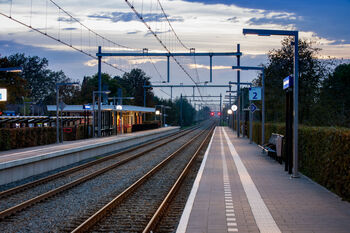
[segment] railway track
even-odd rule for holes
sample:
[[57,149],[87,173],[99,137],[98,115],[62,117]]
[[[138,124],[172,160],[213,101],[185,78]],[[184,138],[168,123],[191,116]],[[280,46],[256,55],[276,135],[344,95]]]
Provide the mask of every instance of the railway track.
[[114,199],[94,213],[75,229],[67,229],[75,233],[92,231],[90,232],[152,232],[157,226],[172,199],[173,199],[186,176],[190,170],[198,155],[206,144],[213,130],[211,125],[205,134],[202,133],[198,134],[185,144],[159,163],[139,179],[114,198]]
[[[197,128],[197,127],[178,132],[167,136],[165,138],[157,139],[148,142],[99,159],[55,174],[8,190],[0,192],[0,219],[7,217],[14,213],[63,191],[75,186],[120,165],[145,154],[157,148],[173,141],[191,132]],[[48,182],[72,175],[75,173],[79,173],[79,175],[58,183],[63,185],[52,186],[52,185],[44,189],[38,188],[40,191],[28,194],[28,190],[32,189],[40,185],[47,184]],[[111,160],[117,158],[116,163],[109,164]],[[127,156],[132,152],[139,152],[131,156]],[[100,165],[98,171],[96,171],[96,165]],[[124,158],[120,158],[124,155],[128,155]],[[77,176],[77,180],[73,178]],[[20,193],[20,195],[14,195]],[[27,198],[24,202],[23,200]]]
[[[11,232],[16,231],[15,228],[11,229],[1,227],[2,223],[8,224],[9,223],[16,223],[18,220],[17,216],[24,217],[26,218],[38,212],[42,212],[40,205],[46,205],[45,202],[58,203],[55,198],[51,198],[54,196],[67,196],[72,195],[71,193],[66,195],[65,193],[77,186],[86,186],[90,188],[95,186],[86,183],[91,183],[99,176],[108,176],[104,173],[110,173],[109,171],[115,168],[130,163],[136,163],[132,161],[145,156],[140,156],[143,155],[157,153],[156,151],[169,149],[167,145],[171,142],[182,140],[182,143],[186,142],[195,135],[195,131],[200,130],[195,128],[167,137],[167,139],[157,140],[158,144],[148,142],[146,146],[138,146],[137,148],[133,148],[117,153],[115,157],[119,159],[123,155],[129,154],[127,158],[124,157],[117,162],[112,164],[113,158],[110,157],[99,160],[113,165],[99,169],[93,173],[84,176],[37,196],[12,207],[3,210],[0,214],[2,220],[0,220],[0,232]],[[19,193],[25,193],[33,188],[28,186],[29,187],[21,187],[19,192],[12,190],[6,194],[1,195],[1,201],[5,198],[10,198]],[[34,182],[33,187],[39,187],[43,181],[44,184],[52,183],[50,181],[57,179],[57,177],[64,177],[71,174],[65,170],[60,176],[54,175],[54,178],[50,177],[47,180],[38,182]],[[88,166],[85,164],[80,166],[79,169],[75,168],[71,169],[71,171],[76,172],[89,168],[90,170],[94,167],[96,160]],[[73,214],[68,214],[69,221],[71,218],[74,226],[74,221],[82,222],[79,218],[70,216]],[[126,174],[130,172],[130,168],[125,169],[121,168],[119,174]],[[59,231],[63,230],[62,226],[55,226],[55,230],[46,230],[49,231]],[[41,225],[42,223],[33,221],[29,224],[36,225]],[[130,180],[136,180],[136,176],[130,176]],[[30,206],[33,206],[27,210],[29,211],[23,211]],[[100,205],[98,201],[92,204]],[[129,156],[131,151],[136,152]],[[137,169],[141,168],[138,164]],[[77,189],[84,189],[82,188],[74,188]],[[148,159],[142,159],[146,161]],[[91,170],[97,170],[95,168]],[[127,185],[127,183],[122,185]]]

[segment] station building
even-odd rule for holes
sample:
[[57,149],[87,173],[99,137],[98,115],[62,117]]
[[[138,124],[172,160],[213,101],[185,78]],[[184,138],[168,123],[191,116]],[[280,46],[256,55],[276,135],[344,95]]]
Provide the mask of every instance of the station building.
[[[101,105],[101,132],[103,136],[111,135],[121,133],[128,133],[132,132],[133,126],[147,124],[146,119],[154,119],[155,109],[156,108],[127,105]],[[87,131],[91,131],[92,127],[95,127],[95,132],[97,132],[97,121],[98,107],[97,105],[88,107],[85,105],[66,105],[63,110],[59,109],[59,120],[63,128],[68,128],[72,127],[83,126],[87,128]],[[12,128],[35,127],[56,127],[56,105],[47,105],[48,116],[0,116],[0,128]]]
[[[127,105],[102,105],[101,108],[101,129],[102,135],[110,135],[118,133],[128,133],[132,132],[132,125],[140,125],[145,123],[145,116],[147,119],[147,115],[155,114],[155,108],[137,106]],[[94,109],[92,105],[87,108],[87,107],[83,105],[68,105],[64,107],[62,112],[62,116],[73,117],[80,116],[79,122],[69,122],[65,127],[79,124],[86,125],[91,125],[95,127],[95,130],[97,130],[97,121],[98,107],[96,104]],[[56,105],[48,105],[47,108],[48,112],[52,115],[55,115],[56,109]],[[95,119],[95,122],[92,120]]]

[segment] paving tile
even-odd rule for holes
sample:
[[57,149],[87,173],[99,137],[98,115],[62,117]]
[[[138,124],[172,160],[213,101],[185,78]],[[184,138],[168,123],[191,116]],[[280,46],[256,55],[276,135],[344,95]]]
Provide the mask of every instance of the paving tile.
[[[237,138],[231,130],[226,128],[227,134],[256,187],[261,197],[281,232],[322,232],[335,233],[350,232],[350,204],[341,200],[333,194],[304,176],[298,179],[291,179],[289,175],[284,172],[284,167],[262,153],[260,149],[254,144],[250,144],[247,139]],[[231,218],[236,218],[238,232],[260,232],[238,173],[237,168],[226,143],[224,143],[224,154],[227,166],[229,185],[224,186],[223,177],[223,168],[221,155],[220,136],[218,127],[208,154],[207,161],[195,200],[188,224],[187,231],[191,233],[204,232],[227,232],[226,217],[225,213],[234,214]],[[225,189],[233,205],[234,212],[227,212],[225,208]],[[230,188],[231,194],[229,195],[228,188]]]

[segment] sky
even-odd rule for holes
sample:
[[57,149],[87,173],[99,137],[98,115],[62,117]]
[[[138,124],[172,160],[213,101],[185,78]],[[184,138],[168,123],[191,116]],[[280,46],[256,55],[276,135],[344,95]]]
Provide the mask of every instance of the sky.
[[[269,37],[245,36],[241,33],[243,28],[298,30],[301,38],[315,41],[315,46],[323,49],[318,56],[323,59],[330,57],[341,59],[350,59],[350,32],[349,28],[350,16],[350,0],[327,1],[323,0],[294,1],[260,0],[159,0],[176,35],[172,31],[156,0],[130,0],[130,2],[166,47],[172,52],[189,52],[188,48],[195,48],[195,52],[235,52],[239,43],[242,51],[241,65],[256,66],[267,63],[267,51],[280,48],[280,42],[284,37],[274,36]],[[99,1],[77,0],[73,1],[61,0],[53,1],[61,7],[60,10],[49,0],[0,0],[0,12],[64,42],[88,53],[95,54],[99,44],[104,52],[139,52],[146,48],[151,52],[166,52],[162,46],[131,9],[124,0],[109,0]],[[4,56],[16,53],[23,53],[27,55],[45,57],[49,60],[49,68],[55,70],[63,70],[70,78],[81,81],[85,75],[91,75],[97,72],[96,60],[5,17],[0,14],[0,55]],[[166,58],[162,57],[120,57],[116,58],[106,57],[106,61],[124,71],[129,71],[133,68],[142,68],[154,83],[166,80]],[[209,81],[209,57],[177,57],[177,61],[196,82]],[[237,80],[236,73],[230,67],[236,64],[236,57],[213,57],[213,84],[228,84],[228,82]],[[188,76],[173,59],[170,65],[170,84],[194,84]],[[201,88],[201,95],[210,95],[225,94],[225,89]],[[246,71],[241,73],[242,81],[249,82],[258,76],[256,71]],[[192,94],[192,89],[179,88],[173,90],[173,96]],[[104,64],[102,70],[113,75],[122,75],[123,72]],[[164,89],[155,89],[155,93],[162,97],[168,97],[164,92],[170,94],[170,90]],[[108,41],[102,39],[94,33],[109,39]],[[67,15],[65,11],[75,18]],[[83,24],[79,24],[74,18]]]

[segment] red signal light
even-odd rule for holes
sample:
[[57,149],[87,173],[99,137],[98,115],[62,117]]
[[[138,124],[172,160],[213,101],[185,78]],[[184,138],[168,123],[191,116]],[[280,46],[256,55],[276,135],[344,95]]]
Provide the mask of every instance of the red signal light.
[[214,116],[214,112],[211,112],[210,115],[213,116]]
[[220,116],[221,116],[221,112],[218,112],[217,115]]

